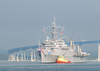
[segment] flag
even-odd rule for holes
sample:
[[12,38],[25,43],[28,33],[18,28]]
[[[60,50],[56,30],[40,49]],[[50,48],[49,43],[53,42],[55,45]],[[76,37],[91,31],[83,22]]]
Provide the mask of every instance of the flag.
[[43,30],[44,32],[46,31],[44,30]]
[[59,32],[58,29],[57,30],[56,28],[57,32]]
[[61,33],[62,36],[63,32],[63,30]]

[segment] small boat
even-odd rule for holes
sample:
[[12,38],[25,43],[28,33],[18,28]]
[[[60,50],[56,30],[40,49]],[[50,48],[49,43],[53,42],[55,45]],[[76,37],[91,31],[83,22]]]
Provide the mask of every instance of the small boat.
[[56,63],[71,63],[71,61],[68,61],[67,57],[66,57],[62,55],[60,55],[56,61]]

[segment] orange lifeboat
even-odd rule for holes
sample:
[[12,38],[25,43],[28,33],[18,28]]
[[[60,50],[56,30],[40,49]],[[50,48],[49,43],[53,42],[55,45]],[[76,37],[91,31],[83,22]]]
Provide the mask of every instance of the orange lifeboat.
[[71,63],[71,61],[68,61],[67,57],[65,57],[62,55],[60,55],[58,59],[57,58],[56,63]]

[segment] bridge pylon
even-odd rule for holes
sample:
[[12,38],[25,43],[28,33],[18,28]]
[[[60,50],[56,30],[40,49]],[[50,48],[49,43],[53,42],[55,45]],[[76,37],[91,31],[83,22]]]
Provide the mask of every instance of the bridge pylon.
[[23,61],[23,50],[21,50],[21,61]]
[[16,60],[19,61],[19,58],[18,53],[17,51],[17,56]]
[[34,51],[34,60],[33,57],[33,49],[31,49],[31,61],[35,61],[36,60],[35,57],[35,48]]
[[98,61],[100,61],[100,43],[98,43]]
[[26,61],[25,53],[25,49],[24,52],[24,61]]
[[78,44],[78,53],[81,53],[81,45]]

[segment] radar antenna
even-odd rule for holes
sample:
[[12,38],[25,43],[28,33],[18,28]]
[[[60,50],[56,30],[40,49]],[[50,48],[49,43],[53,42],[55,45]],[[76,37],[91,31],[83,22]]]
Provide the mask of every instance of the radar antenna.
[[65,27],[56,26],[55,21],[55,15],[54,17],[54,22],[52,23],[52,27],[47,26],[49,27],[44,27],[44,29],[51,28],[53,28],[53,32],[51,32],[52,36],[52,40],[56,40],[54,39],[57,38],[57,34],[60,34],[56,32],[56,29],[59,28],[63,28]]

